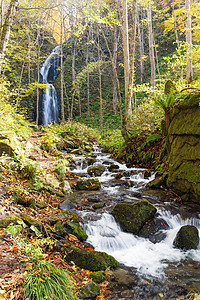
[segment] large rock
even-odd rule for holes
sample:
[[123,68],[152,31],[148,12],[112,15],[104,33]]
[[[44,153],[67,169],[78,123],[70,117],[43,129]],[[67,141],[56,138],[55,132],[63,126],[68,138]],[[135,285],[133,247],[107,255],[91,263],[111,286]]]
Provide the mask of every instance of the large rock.
[[95,176],[93,177],[100,176],[101,176],[105,170],[105,166],[103,165],[95,165],[97,166],[93,166],[89,168],[88,169],[87,171],[90,176]]
[[96,298],[100,293],[100,289],[99,285],[93,282],[90,282],[85,285],[79,290],[79,294],[78,295],[79,299],[96,299]]
[[82,177],[84,178],[79,178],[77,181],[77,188],[80,190],[99,190],[101,188],[101,184],[98,179],[92,178],[88,178]]
[[4,153],[10,156],[12,156],[15,154],[21,155],[23,154],[23,150],[21,145],[15,133],[11,131],[0,131],[0,156]]
[[86,241],[87,237],[88,237],[83,227],[79,224],[78,223],[66,222],[64,225],[65,228],[67,228],[68,233],[75,235],[79,240],[83,242],[84,241]]
[[80,267],[89,270],[94,271],[98,271],[105,270],[110,267],[112,268],[118,266],[118,262],[115,259],[115,258],[108,254],[104,252],[94,251],[88,251],[80,249],[76,247],[70,247],[67,252],[66,259],[68,261],[74,261],[75,264]]
[[0,219],[0,228],[6,228],[9,224],[13,224],[17,225],[19,221],[21,221],[23,220],[18,217],[19,216],[13,215],[10,215],[6,216],[1,216]]
[[168,133],[168,140],[167,147],[169,155],[169,170],[167,183],[168,187],[172,188],[176,192],[181,195],[187,194],[186,200],[189,200],[200,203],[200,134],[200,109],[199,105],[194,106],[180,106],[175,109]]
[[149,220],[153,218],[157,210],[151,203],[146,200],[142,200],[142,201],[134,203],[120,203],[115,205],[111,212],[111,213],[120,225],[124,231],[133,233],[134,234],[138,234],[141,229],[145,223]]
[[182,226],[178,232],[175,239],[173,243],[175,247],[181,249],[186,250],[193,249],[197,249],[199,242],[199,235],[198,230],[195,226],[189,225],[185,225],[187,226]]

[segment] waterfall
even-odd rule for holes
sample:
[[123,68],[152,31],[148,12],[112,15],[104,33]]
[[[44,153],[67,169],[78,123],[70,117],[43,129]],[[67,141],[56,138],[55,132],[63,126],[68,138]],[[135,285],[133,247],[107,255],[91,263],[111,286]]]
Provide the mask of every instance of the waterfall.
[[58,99],[55,87],[51,83],[50,85],[49,81],[53,82],[55,79],[57,75],[60,62],[60,46],[56,46],[53,50],[49,56],[45,61],[42,66],[40,70],[40,74],[42,78],[42,82],[46,84],[46,90],[47,91],[43,92],[42,99],[42,110],[41,114],[42,114],[40,118],[43,125],[47,125],[51,123],[51,122],[58,123],[59,123],[59,108]]

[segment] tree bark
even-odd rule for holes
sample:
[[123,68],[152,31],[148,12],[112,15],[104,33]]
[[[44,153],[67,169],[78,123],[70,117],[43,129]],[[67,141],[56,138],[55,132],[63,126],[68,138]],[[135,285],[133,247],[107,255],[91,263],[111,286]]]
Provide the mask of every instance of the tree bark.
[[144,48],[142,44],[142,38],[140,25],[140,21],[138,9],[136,6],[136,13],[138,29],[138,35],[139,45],[140,61],[140,81],[143,82],[144,78],[144,57],[143,59],[144,55]]
[[148,27],[149,45],[149,53],[151,69],[151,86],[154,87],[155,87],[155,77],[156,79],[155,62],[154,52],[153,41],[153,35],[152,22],[152,18],[151,3],[149,2],[147,11]]
[[185,0],[185,4],[186,22],[186,35],[187,59],[186,74],[186,78],[187,84],[190,84],[192,81],[193,77],[192,60],[191,49],[190,49],[192,45],[192,34],[191,21],[190,4],[190,0]]
[[[119,34],[118,26],[115,23],[114,28],[114,39],[113,56],[113,61],[114,67],[116,70],[117,66],[117,52],[118,48]],[[116,76],[114,71],[113,73],[113,104],[113,110],[116,115],[117,112],[117,81]]]
[[63,71],[63,6],[61,2],[60,15],[61,20],[60,25],[61,25],[60,38],[60,61],[61,77],[61,119],[64,124],[65,121],[64,104],[64,100],[63,85],[64,80]]
[[[19,0],[11,0],[6,15],[5,20],[0,30],[0,73],[1,75],[1,71],[5,53],[7,45],[9,40],[10,34],[10,32],[14,19],[17,9],[19,2]],[[3,16],[2,17],[3,19]]]
[[[87,73],[87,114],[89,118],[90,116],[90,81],[89,70]],[[90,28],[89,31],[87,34],[87,40],[86,55],[86,66],[88,66],[89,60],[89,44],[90,32]]]

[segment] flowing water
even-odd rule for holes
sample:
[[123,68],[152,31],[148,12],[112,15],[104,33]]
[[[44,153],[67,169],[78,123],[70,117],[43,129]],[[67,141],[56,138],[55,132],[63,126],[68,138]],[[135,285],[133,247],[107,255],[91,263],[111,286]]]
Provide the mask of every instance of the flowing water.
[[46,84],[46,90],[47,91],[43,92],[42,99],[42,114],[41,121],[43,125],[47,125],[51,123],[51,122],[58,123],[59,123],[59,109],[57,93],[55,88],[49,81],[53,82],[55,79],[57,75],[60,62],[60,46],[58,46],[54,48],[52,52],[43,64],[40,70],[40,74],[42,78],[42,82]]
[[[105,172],[98,178],[102,184],[101,192],[77,192],[76,199],[78,205],[82,204],[82,211],[79,213],[82,219],[83,225],[88,235],[87,242],[93,246],[95,250],[104,251],[113,256],[120,262],[122,268],[126,269],[134,279],[132,283],[128,288],[128,294],[122,292],[127,289],[127,285],[123,286],[118,285],[116,288],[116,299],[186,299],[187,291],[191,289],[200,289],[200,244],[197,250],[183,251],[173,247],[173,242],[177,232],[184,225],[195,225],[198,229],[200,234],[200,213],[193,207],[186,207],[175,202],[171,202],[159,192],[148,190],[144,186],[155,177],[155,173],[149,171],[145,173],[145,169],[137,168],[128,168],[125,164],[121,164],[113,160],[110,156],[101,152],[98,147],[94,147],[94,154],[96,161],[93,165],[103,164],[106,168]],[[119,202],[137,202],[144,198],[147,199],[157,207],[156,219],[166,224],[166,228],[162,228],[156,233],[155,240],[158,242],[151,242],[154,240],[137,236],[129,233],[123,232],[110,213],[110,211],[115,204]],[[84,156],[79,156],[75,158],[76,165],[74,172],[82,176],[87,176],[88,165]],[[95,211],[91,209],[91,203],[81,201],[86,198],[92,201],[105,203],[102,209]],[[112,163],[119,166],[119,172],[108,172],[108,168]],[[120,179],[116,179],[120,171],[122,175]],[[137,275],[137,279],[133,276]]]

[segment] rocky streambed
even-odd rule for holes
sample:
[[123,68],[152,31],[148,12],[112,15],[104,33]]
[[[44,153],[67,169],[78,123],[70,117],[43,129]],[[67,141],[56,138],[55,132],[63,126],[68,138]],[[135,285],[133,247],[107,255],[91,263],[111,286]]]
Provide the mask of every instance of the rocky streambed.
[[[146,186],[155,176],[153,171],[137,168],[129,168],[115,161],[107,154],[101,153],[98,147],[94,147],[93,155],[89,157],[79,156],[74,157],[73,172],[78,178],[76,185],[78,190],[72,194],[66,195],[66,199],[60,206],[62,210],[72,209],[77,213],[88,236],[86,242],[93,246],[96,251],[103,251],[115,258],[120,264],[112,273],[110,288],[112,292],[111,299],[187,299],[188,292],[192,290],[200,292],[200,247],[198,237],[200,229],[200,214],[197,206],[192,204],[187,206],[173,201],[160,190],[150,190]],[[181,228],[187,229],[188,227],[196,230],[192,239],[196,238],[196,247],[177,244],[177,234]],[[183,237],[182,241],[187,240],[190,233]],[[138,211],[137,215],[132,215],[132,211]],[[77,255],[84,256],[84,252]],[[137,208],[142,204],[142,209]]]

